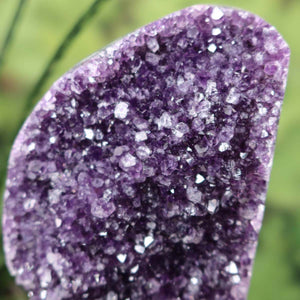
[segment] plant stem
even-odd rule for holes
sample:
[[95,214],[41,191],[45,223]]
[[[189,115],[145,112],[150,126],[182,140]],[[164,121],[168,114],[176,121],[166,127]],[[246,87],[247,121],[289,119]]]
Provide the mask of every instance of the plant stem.
[[15,32],[16,27],[23,9],[26,2],[26,0],[20,0],[16,11],[10,26],[7,34],[3,43],[3,45],[0,52],[0,70],[1,70],[4,60],[6,54],[11,42]]
[[63,56],[68,49],[75,38],[76,38],[83,28],[92,18],[96,13],[99,6],[106,0],[95,0],[85,12],[81,16],[67,34],[47,64],[43,72],[31,91],[27,97],[25,101],[25,105],[22,116],[19,122],[17,129],[18,130],[25,120],[28,114],[32,108],[35,103],[36,98],[38,97],[43,89],[45,83],[53,70],[55,66],[58,62]]

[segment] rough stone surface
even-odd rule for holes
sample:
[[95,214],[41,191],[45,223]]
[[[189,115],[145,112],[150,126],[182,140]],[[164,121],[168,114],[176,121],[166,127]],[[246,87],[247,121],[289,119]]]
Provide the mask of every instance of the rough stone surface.
[[10,158],[4,207],[3,230],[7,265],[16,282],[27,290],[29,297],[35,300],[128,299],[192,299],[241,300],[246,298],[254,255],[264,210],[264,204],[272,161],[277,128],[286,81],[289,58],[289,48],[277,31],[260,18],[247,12],[228,8],[205,6],[194,6],[173,14],[142,28],[90,57],[60,78],[50,89],[36,107],[22,128],[14,144]]

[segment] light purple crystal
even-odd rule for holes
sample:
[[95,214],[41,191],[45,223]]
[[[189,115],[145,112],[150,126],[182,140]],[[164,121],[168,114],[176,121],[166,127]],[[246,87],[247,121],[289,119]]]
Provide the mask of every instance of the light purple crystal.
[[4,242],[7,264],[17,283],[26,289],[30,298],[35,300],[128,299],[187,299],[241,300],[246,298],[258,236],[263,216],[266,192],[271,168],[278,121],[286,83],[290,49],[277,31],[257,16],[241,10],[210,6],[194,6],[175,13],[144,27],[91,56],[60,78],[50,89],[36,107],[22,128],[15,142],[10,156],[3,219]]

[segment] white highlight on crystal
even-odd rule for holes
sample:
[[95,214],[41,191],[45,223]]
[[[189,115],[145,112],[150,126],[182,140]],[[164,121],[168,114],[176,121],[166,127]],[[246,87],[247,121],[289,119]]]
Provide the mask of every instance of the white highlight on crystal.
[[205,178],[200,174],[197,174],[196,176],[195,183],[198,184],[203,183],[201,182],[205,181]]
[[88,77],[89,82],[91,83],[95,83],[96,82],[95,77],[94,79],[91,75],[90,77]]
[[50,91],[49,91],[45,94],[44,98],[47,102],[48,101],[51,99],[52,95]]
[[38,270],[38,274],[40,274],[40,283],[42,288],[47,288],[52,279],[51,272],[49,269],[47,269],[43,271],[42,270],[40,267]]
[[132,155],[129,153],[126,154],[122,157],[120,161],[123,166],[123,167],[127,168],[132,167],[135,165],[136,165],[136,158]]
[[193,285],[197,285],[199,281],[198,282],[198,278],[194,277],[193,276],[190,280]]
[[220,152],[223,152],[229,149],[229,144],[224,142],[220,144],[219,149]]
[[35,200],[37,199],[28,199],[24,202],[24,206],[23,204],[25,210],[29,210],[33,209],[37,201]]
[[142,254],[145,252],[145,247],[144,247],[140,245],[135,245],[135,247],[134,248],[137,253]]
[[218,200],[214,199],[213,199],[209,201],[208,204],[207,209],[210,214],[213,214],[215,211],[218,205]]
[[118,300],[118,295],[112,291],[111,291],[106,295],[105,299],[108,300]]
[[131,268],[130,272],[131,274],[135,274],[138,270],[139,269],[139,265],[134,266],[133,268]]
[[[206,89],[205,93],[206,97],[214,94],[218,93],[216,82],[212,81],[213,80],[208,80]],[[207,101],[207,106],[206,110],[208,110],[210,108],[210,104],[207,100],[206,103]]]
[[258,234],[260,229],[261,228],[263,216],[264,214],[265,206],[262,204],[261,203],[258,207],[257,213],[257,217],[249,222],[251,223],[251,224],[254,229]]
[[151,154],[152,153],[151,149],[146,146],[139,146],[136,152],[137,156],[142,160],[144,160],[148,158]]
[[151,38],[147,41],[147,45],[150,50],[155,53],[156,52],[159,50],[159,45],[156,38],[152,37],[154,38]]
[[228,264],[225,268],[225,271],[231,274],[238,274],[238,269],[236,263],[232,261],[230,261],[229,266]]
[[42,299],[46,299],[47,295],[47,290],[42,290],[40,293],[40,298]]
[[102,197],[105,202],[109,202],[107,201],[111,200],[112,195],[112,191],[111,189],[108,189],[104,190]]
[[112,214],[115,210],[116,209],[114,203],[110,202],[106,204],[106,207],[105,207],[98,205],[93,205],[91,208],[91,212],[94,217],[99,218],[106,218]]
[[127,255],[125,254],[119,254],[118,253],[117,258],[119,261],[119,262],[124,263],[126,261]]
[[214,53],[215,53],[215,52],[217,48],[217,46],[216,45],[212,43],[212,44],[209,45],[207,49],[208,49],[209,52]]
[[140,131],[142,132],[137,132],[135,135],[135,141],[140,142],[138,141],[143,141],[147,140],[147,135],[146,131]]
[[224,15],[223,11],[220,8],[216,7],[215,7],[212,12],[211,17],[213,20],[217,20],[221,19]]
[[175,136],[179,138],[183,137],[184,134],[178,130],[174,130],[174,132]]
[[114,112],[114,116],[119,119],[123,119],[126,118],[128,111],[128,105],[129,107],[128,103],[124,102],[119,102],[116,106]]
[[238,275],[233,275],[232,277],[232,281],[234,284],[238,284],[240,281],[240,276]]
[[264,45],[265,50],[270,54],[273,55],[277,53],[278,51],[278,49],[275,44],[273,40],[271,39],[270,39],[266,41]]
[[107,232],[100,232],[99,235],[100,236],[106,237],[107,236]]
[[217,35],[221,34],[221,29],[219,28],[213,28],[212,30],[212,34],[213,36],[217,36]]
[[268,110],[266,107],[259,107],[259,114],[264,116],[265,115],[267,114]]
[[55,224],[58,229],[62,224],[62,220],[59,218],[55,218]]
[[268,137],[269,134],[268,133],[266,130],[262,130],[261,135],[262,138]]
[[58,203],[60,199],[61,191],[58,189],[53,189],[49,191],[48,194],[49,199],[52,205],[53,204]]
[[75,98],[72,98],[71,101],[71,105],[74,109],[76,106],[76,102]]
[[231,88],[228,95],[226,99],[226,102],[232,104],[237,104],[239,100],[239,97],[237,93],[236,94],[236,90],[233,86],[233,88]]
[[179,75],[177,79],[177,86],[178,86],[182,85],[185,81],[183,77],[184,76]]
[[35,145],[37,145],[33,142],[31,143],[30,143],[28,147],[28,151],[31,151],[35,149]]
[[243,152],[240,153],[240,158],[245,159],[247,157],[247,153]]
[[80,114],[81,118],[86,118],[90,116],[92,114],[90,112],[86,111],[82,111]]
[[148,236],[144,238],[144,244],[145,248],[146,248],[153,243],[154,239],[152,236]]
[[94,137],[94,133],[92,129],[87,128],[85,129],[84,130],[84,134],[86,138],[87,139],[92,140]]
[[158,126],[159,129],[166,127],[164,128],[170,128],[172,127],[172,123],[171,116],[166,112],[164,112],[159,119],[156,120],[156,122]]
[[56,139],[56,137],[50,137],[49,140],[50,143],[53,144],[55,143]]
[[202,194],[196,187],[192,187],[190,185],[187,189],[186,193],[188,200],[189,200],[194,203],[200,203],[202,198]]

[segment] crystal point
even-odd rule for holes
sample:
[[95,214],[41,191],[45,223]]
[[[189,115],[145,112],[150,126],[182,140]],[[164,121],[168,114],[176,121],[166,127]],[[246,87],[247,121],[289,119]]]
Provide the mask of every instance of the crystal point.
[[177,12],[144,27],[92,55],[60,78],[38,104],[25,123],[16,139],[10,156],[3,213],[3,232],[7,266],[19,285],[24,286],[32,300],[127,299],[215,299],[238,300],[246,299],[258,236],[263,216],[265,198],[270,174],[279,117],[286,84],[289,59],[289,48],[276,29],[252,13],[230,8],[197,5]]

